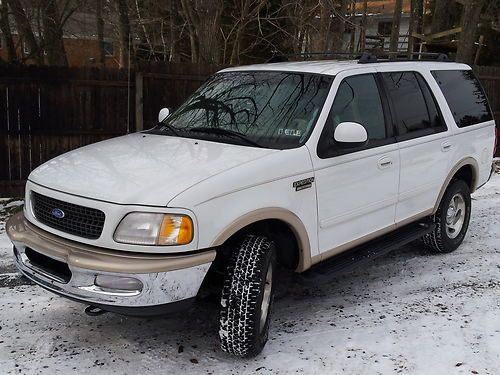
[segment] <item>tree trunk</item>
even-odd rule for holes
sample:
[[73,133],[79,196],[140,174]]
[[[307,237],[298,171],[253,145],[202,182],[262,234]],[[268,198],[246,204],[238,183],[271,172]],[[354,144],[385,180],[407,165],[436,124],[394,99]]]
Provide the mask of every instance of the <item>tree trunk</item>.
[[353,55],[355,51],[355,45],[356,29],[356,25],[355,10],[356,0],[352,0],[351,2],[350,17],[351,18],[349,18],[351,31],[350,34],[349,51],[351,55]]
[[42,20],[44,31],[44,49],[47,55],[47,59],[48,65],[55,66],[67,66],[68,64],[64,47],[62,27],[56,0],[48,0],[44,5],[42,9]]
[[43,60],[42,60],[39,46],[37,41],[35,37],[30,23],[28,19],[25,11],[20,1],[21,0],[7,0],[13,13],[17,29],[19,35],[23,41],[27,46],[30,52],[29,57],[33,59],[39,65],[43,64]]
[[360,37],[359,42],[360,48],[360,52],[364,52],[366,48],[366,37],[367,17],[367,12],[368,0],[364,0],[363,3],[363,7],[361,23]]
[[130,24],[128,8],[128,2],[125,0],[115,0],[117,1],[119,17],[119,33],[120,47],[119,64],[120,68],[127,68],[129,65],[130,52],[129,48],[130,34]]
[[144,9],[144,1],[142,0],[135,0],[137,19],[138,22],[141,27],[141,32],[143,41],[147,44],[150,51],[150,59],[152,56],[155,61],[158,61],[153,44],[151,41],[151,39],[148,28],[147,28],[143,17]]
[[8,14],[8,6],[6,1],[0,1],[0,31],[2,32],[5,44],[7,51],[7,62],[11,62],[17,59],[16,49],[12,37]]
[[178,38],[177,24],[179,17],[178,2],[174,0],[170,2],[170,42],[169,61],[178,62],[179,58],[177,50]]
[[312,48],[320,52],[328,52],[331,46],[330,40],[332,17],[334,10],[330,1],[326,0],[323,0],[319,2],[321,6],[320,8],[319,33],[316,41],[313,41],[314,44]]
[[340,8],[336,15],[334,22],[333,29],[333,45],[332,50],[339,52],[343,51],[343,38],[345,30],[345,20],[347,13],[350,0],[341,0]]
[[198,15],[198,21],[196,26],[197,38],[199,42],[199,56],[201,62],[210,63],[215,63],[219,62],[219,55],[220,49],[218,37],[220,30],[220,18],[222,10],[222,2],[219,0],[199,0],[197,5]]
[[408,42],[408,52],[411,53],[415,52],[415,46],[419,39],[412,37],[413,33],[417,33],[421,34],[422,30],[423,12],[423,0],[411,0],[410,8],[411,6],[410,14],[410,18]]
[[189,33],[191,44],[191,53],[193,61],[207,63],[217,63],[220,59],[220,47],[219,43],[220,21],[223,5],[222,0],[197,0],[191,1],[185,0],[181,0],[184,14],[188,23]]
[[390,40],[390,46],[389,48],[390,52],[397,52],[398,50],[400,27],[401,16],[402,10],[403,0],[396,0],[394,13],[393,18],[393,23]]
[[101,68],[105,68],[105,62],[106,62],[104,46],[104,31],[103,8],[103,0],[96,0],[95,4],[96,8],[96,25],[97,31],[98,53],[98,66]]
[[449,9],[451,5],[449,0],[435,0],[435,6],[433,12],[432,22],[431,27],[431,33],[436,33],[442,31],[448,30],[450,23],[450,16]]
[[195,26],[195,16],[194,11],[192,6],[188,0],[181,0],[181,3],[184,17],[188,27],[189,41],[190,39],[191,62],[195,63],[199,61],[198,54],[199,48],[198,43]]
[[485,0],[469,0],[464,7],[461,24],[462,30],[459,37],[456,59],[457,62],[463,62],[469,64],[473,64],[475,55],[478,32],[478,25],[481,13]]

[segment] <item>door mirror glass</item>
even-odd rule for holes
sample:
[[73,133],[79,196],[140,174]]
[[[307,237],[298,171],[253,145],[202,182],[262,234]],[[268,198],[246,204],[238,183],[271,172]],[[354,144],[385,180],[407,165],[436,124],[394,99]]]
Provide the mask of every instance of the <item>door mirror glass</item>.
[[368,135],[366,130],[364,126],[358,123],[354,122],[343,122],[338,124],[334,132],[334,139],[336,143],[340,146],[349,148],[354,147],[358,147],[362,146],[366,144],[368,139]]
[[162,108],[159,113],[158,118],[158,122],[162,122],[164,120],[169,116],[170,112],[171,111],[167,108]]

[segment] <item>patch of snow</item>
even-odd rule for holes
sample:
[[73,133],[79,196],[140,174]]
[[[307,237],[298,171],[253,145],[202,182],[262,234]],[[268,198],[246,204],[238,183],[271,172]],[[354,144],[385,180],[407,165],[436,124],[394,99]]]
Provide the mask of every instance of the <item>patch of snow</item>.
[[[489,183],[474,194],[472,216],[469,231],[462,246],[451,254],[431,255],[417,242],[376,260],[369,265],[332,281],[330,285],[314,288],[304,288],[287,279],[280,282],[272,320],[269,342],[261,355],[254,359],[240,360],[221,352],[218,346],[218,303],[200,302],[187,312],[177,317],[138,319],[109,313],[96,317],[87,317],[83,312],[84,306],[54,295],[34,285],[0,286],[0,374],[77,373],[161,374],[178,373],[201,374],[248,373],[263,374],[317,373],[324,374],[386,374],[393,373],[416,374],[500,374],[500,175],[495,175]],[[0,236],[0,258],[11,254],[10,244],[4,232]]]

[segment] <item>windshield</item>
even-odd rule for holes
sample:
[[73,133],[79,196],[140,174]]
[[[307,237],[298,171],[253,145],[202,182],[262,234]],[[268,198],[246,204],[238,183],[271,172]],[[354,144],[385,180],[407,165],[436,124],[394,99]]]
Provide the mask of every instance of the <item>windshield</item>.
[[298,147],[306,141],[315,124],[329,90],[333,77],[315,74],[288,72],[256,71],[242,71],[216,74],[212,77],[175,111],[150,132],[157,134],[165,134],[184,137],[208,139],[216,141],[279,149]]

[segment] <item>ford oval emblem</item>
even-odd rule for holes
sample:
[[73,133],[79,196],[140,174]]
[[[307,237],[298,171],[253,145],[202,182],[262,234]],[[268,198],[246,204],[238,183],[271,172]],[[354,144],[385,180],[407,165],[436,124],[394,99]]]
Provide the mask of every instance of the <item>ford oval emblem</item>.
[[53,208],[51,212],[54,217],[58,219],[61,219],[65,217],[65,212],[58,208]]

